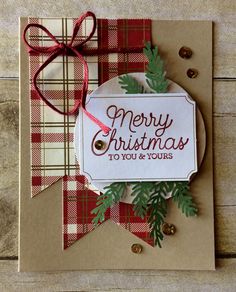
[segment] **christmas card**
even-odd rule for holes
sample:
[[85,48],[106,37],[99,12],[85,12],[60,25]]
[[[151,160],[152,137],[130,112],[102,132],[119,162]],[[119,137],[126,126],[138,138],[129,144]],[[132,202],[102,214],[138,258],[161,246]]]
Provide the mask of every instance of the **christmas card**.
[[214,242],[213,167],[212,134],[212,21],[163,21],[147,19],[99,19],[91,11],[74,18],[20,18],[20,186],[19,271],[81,270],[86,269],[128,269],[211,270],[215,269]]

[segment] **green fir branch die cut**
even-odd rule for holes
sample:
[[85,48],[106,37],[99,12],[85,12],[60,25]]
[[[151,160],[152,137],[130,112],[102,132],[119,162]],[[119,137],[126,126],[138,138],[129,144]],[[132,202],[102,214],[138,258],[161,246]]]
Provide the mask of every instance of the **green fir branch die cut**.
[[[165,218],[167,214],[167,198],[171,197],[178,207],[186,217],[196,216],[198,211],[196,205],[193,201],[190,191],[189,183],[184,181],[173,182],[171,181],[163,181],[159,182],[133,182],[131,183],[117,182],[105,187],[105,193],[98,197],[97,202],[97,207],[91,213],[96,215],[92,222],[95,224],[102,223],[105,219],[105,211],[114,204],[119,202],[124,195],[126,190],[127,184],[131,185],[131,196],[134,197],[132,202],[134,213],[137,216],[141,217],[142,219],[148,214],[148,221],[150,229],[150,235],[154,241],[154,245],[161,247],[161,242],[164,237],[162,230],[162,226],[165,221]],[[153,49],[150,42],[147,42],[143,51],[148,60],[145,72],[146,82],[152,92],[150,93],[166,93],[168,88],[168,81],[165,76],[164,63],[159,54],[157,45]],[[142,85],[133,77],[130,75],[126,74],[118,77],[119,83],[126,94],[138,94],[147,93]]]

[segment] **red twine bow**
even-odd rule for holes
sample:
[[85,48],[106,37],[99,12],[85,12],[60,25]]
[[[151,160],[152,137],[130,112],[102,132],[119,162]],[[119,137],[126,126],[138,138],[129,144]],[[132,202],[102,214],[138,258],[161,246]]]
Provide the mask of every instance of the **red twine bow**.
[[[23,34],[23,39],[27,47],[29,53],[44,54],[50,54],[49,58],[41,65],[35,74],[33,78],[33,84],[36,91],[40,98],[52,109],[58,113],[64,115],[72,115],[77,113],[80,106],[84,112],[93,122],[99,126],[104,133],[108,133],[111,129],[105,125],[90,113],[86,109],[86,99],[88,88],[88,76],[89,72],[87,63],[83,56],[89,56],[110,53],[118,53],[137,52],[141,52],[142,48],[135,47],[131,48],[106,48],[108,49],[100,48],[102,49],[87,48],[84,46],[92,37],[96,29],[96,17],[94,13],[88,11],[79,17],[75,24],[70,42],[68,43],[60,43],[52,33],[50,33],[48,29],[42,25],[38,24],[28,24],[25,28]],[[84,72],[84,77],[83,81],[81,94],[80,98],[76,100],[75,104],[72,110],[68,110],[67,112],[64,112],[54,106],[42,93],[37,85],[37,78],[42,70],[56,58],[61,55],[77,56],[81,62],[83,66]],[[48,47],[44,47],[34,46],[30,45],[26,38],[26,34],[29,28],[34,27],[42,29],[55,43],[55,45]],[[73,44],[79,30],[83,22],[87,17],[92,17],[93,23],[92,31],[90,33],[86,38],[75,45]]]

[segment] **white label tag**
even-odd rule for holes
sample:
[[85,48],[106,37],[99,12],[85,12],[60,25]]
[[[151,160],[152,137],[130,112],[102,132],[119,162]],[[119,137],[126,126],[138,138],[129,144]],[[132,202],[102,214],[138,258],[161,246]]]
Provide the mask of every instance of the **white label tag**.
[[87,110],[106,125],[112,129],[108,134],[104,134],[100,128],[94,123],[81,111],[76,123],[75,134],[75,144],[77,157],[79,157],[80,171],[91,181],[111,182],[120,181],[175,181],[179,180],[188,181],[193,173],[197,172],[196,126],[196,107],[195,103],[188,95],[183,93],[179,94],[170,94],[104,95],[93,95],[89,100],[86,107]]

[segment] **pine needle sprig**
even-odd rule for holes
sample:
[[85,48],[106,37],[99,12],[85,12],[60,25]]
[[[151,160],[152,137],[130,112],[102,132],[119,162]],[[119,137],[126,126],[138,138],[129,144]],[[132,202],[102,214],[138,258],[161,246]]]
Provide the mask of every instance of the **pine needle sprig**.
[[148,221],[150,229],[150,235],[154,240],[154,245],[158,245],[161,249],[161,242],[164,238],[162,230],[162,225],[164,224],[166,215],[167,213],[167,201],[164,196],[163,198],[162,191],[162,187],[159,186],[159,183],[158,183],[154,185],[153,191],[150,197],[148,202],[149,206],[149,216]]
[[197,215],[198,210],[195,203],[194,204],[193,199],[190,192],[190,188],[188,182],[175,182],[173,188],[171,192],[172,194],[172,198],[175,203],[177,203],[178,208],[180,208],[181,209],[183,214],[185,214],[186,217],[195,216]]
[[120,84],[122,89],[124,89],[126,94],[134,94],[145,93],[144,87],[140,84],[139,83],[135,78],[129,75],[125,74],[118,77],[119,81],[119,85]]
[[91,213],[97,215],[93,218],[92,222],[94,225],[98,225],[98,223],[102,223],[105,219],[105,214],[106,210],[114,204],[120,201],[125,192],[126,186],[127,184],[124,182],[117,182],[113,183],[108,186],[104,187],[105,192],[102,195],[98,196],[96,204],[98,206],[92,210]]
[[142,219],[146,216],[148,207],[148,202],[150,194],[150,192],[153,187],[153,183],[151,182],[137,182],[130,184],[132,185],[132,189],[131,196],[134,196],[134,198],[132,202],[133,206],[134,214],[137,216],[141,217]]
[[145,73],[146,79],[146,81],[148,85],[154,92],[159,93],[163,93],[167,92],[168,82],[165,76],[164,65],[164,64],[160,56],[158,51],[158,47],[156,45],[152,50],[151,43],[147,42],[143,51],[146,56],[148,60],[148,64],[147,64]]
[[154,189],[156,193],[157,192],[161,195],[162,195],[163,198],[166,198],[169,194],[170,189],[169,184],[171,182],[167,181],[159,181],[155,182],[152,182],[153,186],[153,191]]

